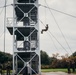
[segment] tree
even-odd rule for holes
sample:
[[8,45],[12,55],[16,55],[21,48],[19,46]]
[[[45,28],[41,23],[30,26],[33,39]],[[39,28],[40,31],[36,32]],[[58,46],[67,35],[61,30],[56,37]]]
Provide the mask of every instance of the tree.
[[75,51],[72,55],[72,56],[76,56],[76,52]]
[[45,51],[41,51],[41,64],[44,65],[49,65],[50,64],[50,60],[48,59],[50,59],[48,55]]
[[12,55],[8,53],[0,52],[0,63],[3,63],[1,64],[8,62],[8,61],[12,61]]

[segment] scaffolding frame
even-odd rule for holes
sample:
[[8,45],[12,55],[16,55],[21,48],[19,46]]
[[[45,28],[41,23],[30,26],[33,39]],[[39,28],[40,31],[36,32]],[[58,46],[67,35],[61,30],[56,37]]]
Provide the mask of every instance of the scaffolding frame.
[[[25,67],[29,67],[27,68],[31,70],[29,70],[30,75],[32,75],[32,72],[36,73],[34,74],[37,75],[41,75],[41,67],[40,52],[40,36],[39,25],[39,21],[38,23],[39,19],[39,16],[38,11],[39,13],[38,8],[38,0],[35,0],[34,3],[31,3],[31,0],[28,1],[30,2],[26,3],[18,3],[17,0],[13,0],[13,20],[9,20],[12,18],[8,18],[7,20],[8,22],[6,23],[10,26],[7,26],[7,28],[9,31],[12,36],[13,34],[13,75],[15,74],[19,75],[25,68]],[[18,6],[20,5],[29,5],[27,6],[32,5],[33,7],[26,13]],[[19,50],[18,47],[19,47],[26,41],[28,41],[29,45],[30,43],[30,48],[27,50],[23,50],[23,48]],[[22,19],[23,21],[26,16],[29,20],[29,25],[23,26],[18,26],[18,25],[20,21],[21,23]],[[35,7],[37,10],[37,15],[34,16],[36,16],[37,20],[37,21],[32,20],[31,16],[32,18],[34,15],[30,15],[30,12],[34,10]],[[24,35],[22,31],[21,32],[20,28],[26,29],[30,28],[32,31],[31,30],[28,36]],[[18,54],[24,54],[25,52],[25,54],[30,53],[30,59],[27,61],[23,60],[25,59]],[[30,66],[34,63],[30,63],[34,60],[36,60],[37,66],[37,72]],[[23,15],[23,17],[21,17],[18,21],[17,18],[16,7]],[[19,36],[17,34],[21,35],[24,39],[23,40],[19,45],[17,44],[19,40],[18,41],[16,37]],[[18,59],[21,60],[22,64],[23,62],[23,66],[18,72]],[[35,31],[37,33],[36,40],[32,40],[31,38],[32,34],[34,34]],[[34,51],[33,49],[32,51],[32,44],[34,48],[35,47]],[[34,46],[33,44],[34,42]]]

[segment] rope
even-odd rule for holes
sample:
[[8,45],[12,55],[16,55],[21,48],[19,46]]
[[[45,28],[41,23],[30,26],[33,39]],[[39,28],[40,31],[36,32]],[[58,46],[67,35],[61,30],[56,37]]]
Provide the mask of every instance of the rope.
[[[48,30],[51,38],[51,35],[59,44],[69,55],[68,51],[63,47],[63,46],[57,39],[52,33],[50,30]],[[43,22],[40,20],[39,20],[42,24],[43,25],[45,26]]]
[[[62,28],[60,28],[58,23],[51,10],[48,8],[50,12],[53,17],[55,22],[61,33],[69,49],[72,53],[73,53],[65,37],[61,29]],[[46,1],[46,0],[45,1],[45,2],[47,6],[48,7],[49,7]]]

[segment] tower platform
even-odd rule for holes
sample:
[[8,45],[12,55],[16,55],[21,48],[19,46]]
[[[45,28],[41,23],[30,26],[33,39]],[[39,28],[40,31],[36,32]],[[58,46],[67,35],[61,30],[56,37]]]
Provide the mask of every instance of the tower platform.
[[[30,35],[31,32],[35,30],[36,32],[37,30],[36,31],[34,27],[29,27],[21,26],[23,27],[19,26],[21,27],[17,26],[17,28],[15,25],[15,30],[16,28],[15,33],[17,41],[19,40],[20,41],[24,40],[24,35],[26,37]],[[9,26],[7,26],[7,28],[11,35],[13,35],[13,27]]]

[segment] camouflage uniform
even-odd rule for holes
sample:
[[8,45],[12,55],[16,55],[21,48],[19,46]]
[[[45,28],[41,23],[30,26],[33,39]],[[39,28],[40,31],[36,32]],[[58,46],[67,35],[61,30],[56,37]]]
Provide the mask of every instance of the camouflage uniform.
[[0,63],[0,74],[2,75],[2,65]]
[[10,71],[11,69],[9,61],[6,68],[7,72],[7,75],[10,75]]

